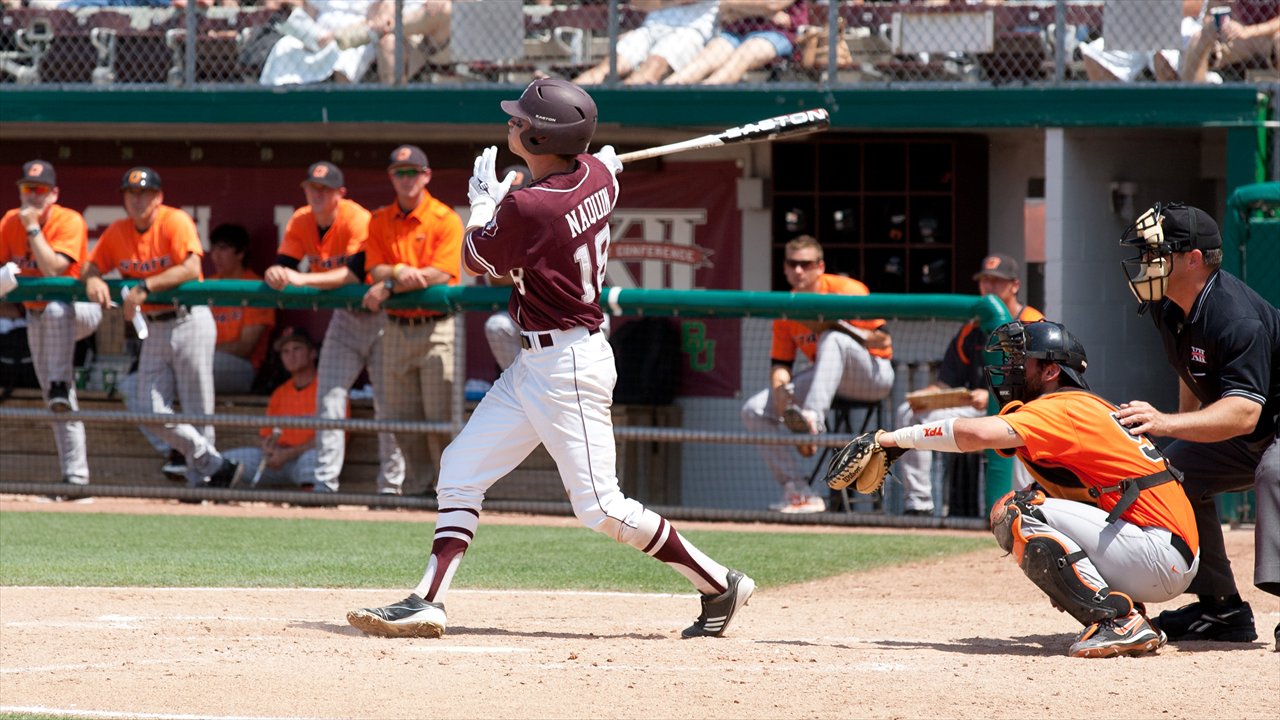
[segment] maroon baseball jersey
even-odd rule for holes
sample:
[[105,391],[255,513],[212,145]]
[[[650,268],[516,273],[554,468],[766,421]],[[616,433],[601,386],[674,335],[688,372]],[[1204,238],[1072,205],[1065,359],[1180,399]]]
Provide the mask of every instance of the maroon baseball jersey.
[[524,331],[566,330],[581,326],[596,331],[603,320],[599,297],[606,269],[610,237],[608,220],[618,198],[618,181],[600,161],[588,154],[579,154],[574,168],[569,172],[550,175],[506,196],[498,206],[494,219],[483,228],[472,228],[464,240],[464,261],[472,272],[499,277],[511,272],[515,282],[509,305],[510,314]]

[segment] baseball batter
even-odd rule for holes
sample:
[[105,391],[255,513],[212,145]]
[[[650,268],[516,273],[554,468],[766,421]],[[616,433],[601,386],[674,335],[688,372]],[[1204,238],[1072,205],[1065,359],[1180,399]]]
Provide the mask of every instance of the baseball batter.
[[602,320],[599,298],[606,268],[610,238],[609,219],[618,198],[620,163],[608,145],[594,156],[585,153],[597,123],[596,105],[588,94],[565,80],[540,78],[527,87],[519,100],[501,103],[509,115],[507,147],[526,162],[535,180],[527,188],[508,194],[514,175],[499,181],[495,174],[497,147],[487,148],[477,159],[469,187],[471,213],[464,240],[463,261],[468,272],[498,277],[511,272],[514,282],[509,309],[522,330],[523,351],[487,393],[464,428],[445,451],[438,485],[439,513],[430,557],[422,581],[405,600],[388,606],[351,611],[346,618],[353,626],[374,635],[439,637],[446,629],[445,601],[449,585],[475,533],[486,490],[525,459],[541,442],[555,460],[576,516],[586,526],[655,557],[686,577],[703,594],[701,616],[681,634],[686,638],[722,635],[756,587],[750,577],[720,565],[684,539],[665,519],[620,492],[615,467],[616,454],[610,412],[616,373],[612,349],[599,330]]
[[[0,221],[0,266],[12,262],[24,276],[79,277],[82,263],[87,257],[87,226],[80,213],[57,204],[59,194],[54,166],[44,160],[33,160],[25,164],[18,183],[20,206],[6,213]],[[49,408],[57,413],[78,410],[73,379],[75,342],[95,332],[101,318],[101,308],[91,303],[25,302],[30,350],[34,369]],[[87,484],[89,479],[84,427],[82,422],[57,422],[52,426],[64,483]]]
[[[276,291],[289,286],[329,289],[361,282],[365,276],[365,245],[371,213],[347,197],[342,171],[330,162],[317,162],[310,166],[302,186],[308,204],[296,210],[287,225],[275,263],[265,272],[265,282]],[[385,383],[382,378],[382,319],[378,314],[340,310],[334,311],[324,337],[317,378],[318,416],[331,419],[348,417],[349,389],[366,367],[372,380],[375,417],[382,418],[382,409],[386,407]],[[346,439],[342,430],[316,430],[316,491],[337,492],[345,459]],[[392,433],[380,433],[378,439],[381,468],[376,484],[380,493],[400,494],[405,475],[405,461]]]
[[990,389],[1004,405],[998,417],[953,418],[876,433],[876,441],[886,448],[915,448],[953,453],[993,448],[1005,456],[1016,455],[1037,479],[1035,485],[1003,496],[991,509],[990,527],[1000,545],[1054,604],[1086,627],[1069,649],[1070,656],[1088,658],[1147,654],[1164,645],[1167,637],[1147,619],[1143,603],[1168,601],[1187,589],[1199,567],[1199,537],[1191,506],[1180,484],[1181,475],[1146,436],[1131,436],[1120,420],[1118,407],[1091,393],[1083,377],[1088,362],[1083,345],[1059,323],[1012,321],[994,330],[986,350],[1004,354],[1000,365],[986,368]]
[[[214,414],[213,357],[217,329],[208,306],[181,307],[147,302],[148,295],[202,278],[202,246],[193,220],[184,211],[163,204],[162,178],[152,168],[136,167],[125,172],[120,188],[127,217],[115,222],[105,230],[82,274],[89,299],[107,309],[114,301],[101,274],[117,269],[125,280],[135,280],[123,302],[126,322],[140,311],[147,319],[149,334],[142,344],[134,399],[139,406],[157,414],[173,414],[175,390],[185,412],[210,415]],[[237,486],[244,466],[222,457],[215,447],[213,426],[197,428],[187,424],[154,425],[151,431],[186,458],[188,485],[208,484],[221,487]]]

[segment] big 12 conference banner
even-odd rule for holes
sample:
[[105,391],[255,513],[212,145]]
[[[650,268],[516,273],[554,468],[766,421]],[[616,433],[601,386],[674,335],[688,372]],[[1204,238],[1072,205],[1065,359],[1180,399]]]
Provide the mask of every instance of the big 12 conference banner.
[[[736,182],[741,172],[733,161],[716,162],[665,162],[658,171],[625,171],[619,178],[621,193],[613,215],[607,285],[624,288],[739,289],[741,274],[741,216],[736,207]],[[249,266],[260,273],[271,264],[288,219],[305,201],[301,187],[306,168],[213,167],[152,164],[163,180],[166,204],[182,208],[191,214],[207,247],[210,230],[225,222],[243,225],[251,235]],[[740,386],[740,332],[737,320],[684,317],[670,319],[680,331],[680,396],[735,396]],[[85,214],[91,248],[108,224],[125,216],[118,193],[123,166],[78,166],[66,161],[56,163],[61,204]],[[371,210],[395,201],[385,169],[344,168],[347,196]],[[499,371],[484,341],[484,313],[468,313],[467,379],[494,380]],[[436,167],[427,191],[467,216],[466,186],[469,170]],[[280,311],[276,328],[298,323],[320,338],[327,326],[328,312]],[[19,177],[20,166],[0,166],[0,177]],[[627,317],[612,318],[615,329],[632,319]],[[16,190],[6,207],[17,206]],[[206,274],[213,269],[206,259]]]

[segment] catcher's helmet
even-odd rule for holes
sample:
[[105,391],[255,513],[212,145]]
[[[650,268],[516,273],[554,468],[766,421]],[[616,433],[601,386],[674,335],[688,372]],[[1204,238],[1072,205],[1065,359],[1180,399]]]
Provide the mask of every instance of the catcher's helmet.
[[518,100],[501,102],[502,109],[508,114],[523,121],[524,125],[519,135],[523,147],[534,155],[574,155],[585,152],[596,128],[598,115],[596,105],[588,93],[570,82],[558,78],[536,79],[526,88]]
[[1137,248],[1139,254],[1122,262],[1131,290],[1140,303],[1154,302],[1163,299],[1172,267],[1170,256],[1175,253],[1221,248],[1222,242],[1218,227],[1213,218],[1201,209],[1181,203],[1156,203],[1126,229],[1120,241],[1122,246]]
[[1003,363],[985,368],[989,389],[1005,404],[1015,400],[1026,402],[1032,399],[1026,388],[1026,358],[1031,357],[1053,362],[1059,365],[1063,382],[1088,391],[1089,387],[1083,376],[1088,364],[1083,344],[1060,324],[1049,321],[1026,323],[1013,321],[996,328],[992,333],[986,347],[987,352],[1003,352]]

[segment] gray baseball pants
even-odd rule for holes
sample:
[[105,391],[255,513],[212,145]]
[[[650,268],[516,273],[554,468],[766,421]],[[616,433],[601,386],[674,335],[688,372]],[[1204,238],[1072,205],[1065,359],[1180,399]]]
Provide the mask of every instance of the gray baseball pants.
[[[134,396],[136,407],[158,414],[173,414],[175,394],[185,413],[210,415],[214,414],[213,355],[216,338],[216,326],[208,306],[192,306],[175,319],[158,322],[148,320],[149,337],[142,342]],[[215,445],[215,431],[211,424],[198,428],[183,422],[151,426],[151,431],[160,439],[184,455],[187,462],[187,483],[194,487],[204,485],[205,479],[220,468],[223,460]]]
[[[74,350],[76,342],[92,334],[99,325],[102,315],[101,307],[93,303],[81,302],[72,303],[52,302],[42,309],[27,311],[28,342],[37,379],[47,401],[50,382],[65,382],[68,388],[68,398],[73,411],[79,410],[74,379]],[[64,481],[79,484],[88,484],[89,472],[84,426],[82,422],[52,422],[53,434]]]
[[[333,314],[325,335],[317,369],[317,415],[322,418],[338,419],[347,417],[349,390],[364,368],[368,369],[372,386],[375,417],[383,419],[387,402],[387,385],[383,380],[382,342],[383,318],[381,314],[360,313],[337,309]],[[315,477],[317,487],[323,485],[330,491],[338,491],[342,467],[345,461],[346,437],[342,430],[316,430],[317,463]],[[403,485],[405,472],[404,458],[391,433],[380,433],[378,437],[380,468],[377,484],[378,492],[399,494]]]
[[[315,483],[315,475],[317,452],[314,447],[305,451],[297,457],[278,468],[264,468],[262,476],[258,480],[257,486],[278,485],[293,485],[300,486]],[[243,483],[247,485],[252,481],[263,455],[262,450],[257,447],[240,447],[226,451],[226,457],[244,465]],[[328,487],[317,483],[315,487],[315,492],[329,492]]]

